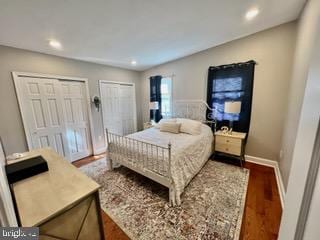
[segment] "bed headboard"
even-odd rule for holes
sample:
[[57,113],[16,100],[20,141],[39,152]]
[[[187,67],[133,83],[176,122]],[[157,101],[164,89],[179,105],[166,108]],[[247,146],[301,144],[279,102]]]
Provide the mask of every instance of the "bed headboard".
[[210,108],[206,102],[202,100],[177,100],[173,102],[173,116],[171,117],[180,118],[186,118],[200,121],[204,122],[208,122],[207,119],[207,110],[209,110],[208,117],[210,119],[214,122],[214,109]]

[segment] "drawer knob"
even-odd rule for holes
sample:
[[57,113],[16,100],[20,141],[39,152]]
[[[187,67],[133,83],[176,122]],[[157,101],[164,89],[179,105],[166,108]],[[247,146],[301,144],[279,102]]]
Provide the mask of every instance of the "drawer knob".
[[226,152],[227,151],[230,149],[226,148]]
[[229,142],[229,140],[226,140],[226,142]]

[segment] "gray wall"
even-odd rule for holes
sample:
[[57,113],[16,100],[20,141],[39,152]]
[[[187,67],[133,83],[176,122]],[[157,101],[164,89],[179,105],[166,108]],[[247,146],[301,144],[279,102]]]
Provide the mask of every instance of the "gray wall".
[[[17,71],[41,73],[88,78],[89,80],[89,86],[90,96],[99,93],[98,84],[98,80],[104,80],[128,82],[134,82],[136,85],[136,95],[139,96],[140,92],[140,74],[139,72],[112,67],[80,61],[63,58],[39,53],[2,46],[0,46],[0,135],[3,139],[4,147],[7,153],[19,152],[27,150],[27,146],[15,91],[14,85],[10,71]],[[103,137],[99,141],[99,136],[103,136],[103,132],[101,111],[98,113],[93,107],[91,110],[94,126],[94,135],[98,148],[104,147],[104,142]],[[137,104],[138,117],[141,115],[139,105]]]
[[142,94],[141,103],[143,103],[143,119],[145,122],[148,118],[149,86],[148,76],[159,74],[166,75],[174,73],[173,83],[173,97],[175,100],[182,99],[206,99],[206,83],[208,67],[218,65],[246,61],[252,59],[258,62],[255,72],[254,89],[250,133],[246,150],[246,154],[278,161],[279,156],[283,127],[287,104],[289,83],[291,78],[292,64],[296,35],[296,22],[292,22],[259,33],[227,43],[187,57],[164,64],[143,72],[142,77]]
[[[315,8],[310,7],[311,3],[307,3],[305,10],[300,18],[298,25],[296,51],[295,50],[294,64],[289,95],[288,102],[288,106],[282,143],[283,156],[280,160],[280,167],[285,187],[287,186],[295,144],[303,99],[309,69],[309,65],[312,53],[319,50],[312,47],[315,41],[317,31],[316,31],[320,12]],[[312,4],[316,5],[316,1],[312,1]]]

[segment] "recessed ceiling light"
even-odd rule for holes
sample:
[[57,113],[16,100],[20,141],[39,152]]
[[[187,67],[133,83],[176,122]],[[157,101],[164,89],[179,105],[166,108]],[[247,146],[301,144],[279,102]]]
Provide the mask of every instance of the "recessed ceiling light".
[[132,60],[131,63],[131,65],[136,65],[138,63],[134,60]]
[[59,41],[55,40],[49,40],[49,45],[54,48],[57,49],[61,49],[62,47],[61,43]]
[[253,8],[248,11],[247,12],[245,16],[247,20],[251,20],[256,17],[259,13],[259,9],[257,8]]

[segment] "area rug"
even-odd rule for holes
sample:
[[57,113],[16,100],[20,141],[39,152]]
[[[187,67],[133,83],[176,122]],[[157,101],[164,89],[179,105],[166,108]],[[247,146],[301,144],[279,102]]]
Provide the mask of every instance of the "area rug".
[[173,239],[177,240],[204,239],[231,240],[239,239],[244,208],[249,174],[249,170],[226,164],[210,160],[206,164],[196,177],[190,182],[182,196],[182,204],[178,207],[170,207],[168,204],[168,189],[124,167],[121,167],[113,171],[107,171],[106,158],[97,161],[81,167],[82,171],[101,185],[100,194],[101,207],[128,236],[132,239],[139,239],[143,240],[156,239]]

